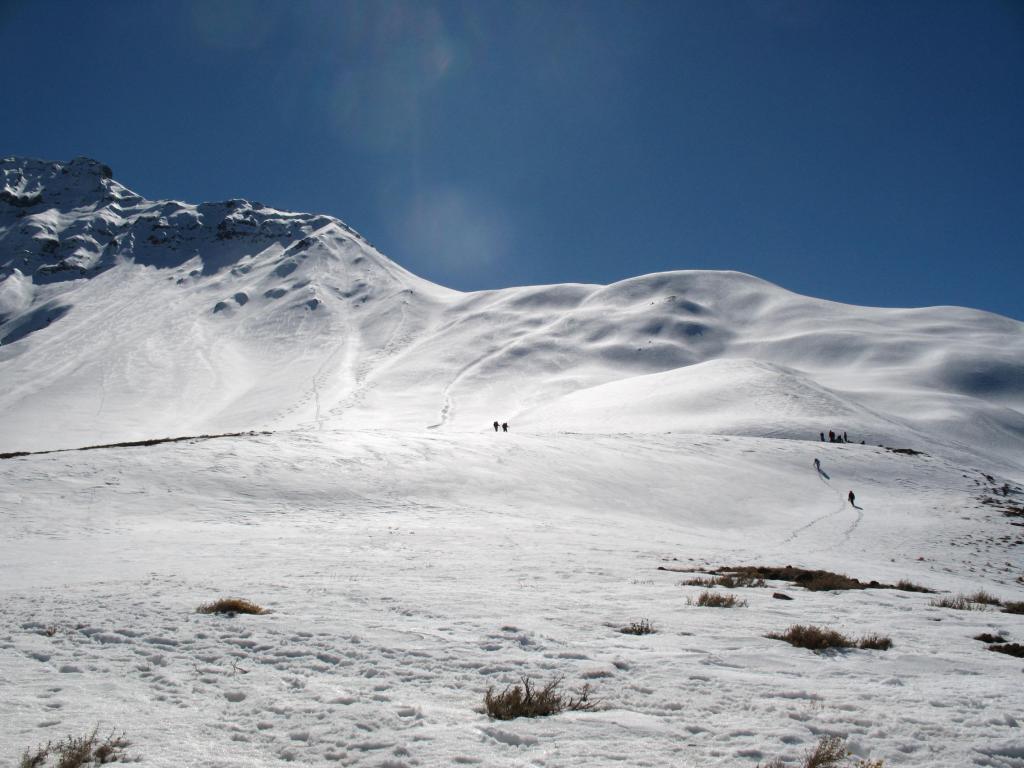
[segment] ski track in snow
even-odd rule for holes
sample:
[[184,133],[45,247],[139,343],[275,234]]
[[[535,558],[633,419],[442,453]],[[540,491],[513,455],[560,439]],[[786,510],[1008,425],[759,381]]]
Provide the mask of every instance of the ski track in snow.
[[[879,590],[815,594],[774,582],[769,589],[736,590],[751,605],[730,610],[687,607],[700,588],[679,586],[678,574],[655,570],[659,564],[723,565],[741,553],[748,562],[823,567],[885,582],[905,577],[942,590],[986,589],[1019,600],[1020,588],[996,563],[1021,551],[998,541],[1007,520],[976,503],[975,481],[949,463],[896,456],[866,446],[829,455],[829,471],[855,487],[865,509],[838,549],[840,510],[817,514],[836,495],[805,468],[819,445],[792,441],[690,436],[334,432],[326,429],[200,442],[27,457],[0,462],[0,507],[5,535],[0,546],[0,755],[95,726],[126,729],[142,765],[264,765],[285,761],[366,766],[541,765],[753,766],[779,755],[795,760],[823,734],[843,734],[858,755],[886,758],[886,765],[1019,767],[1020,663],[970,638],[984,630],[1024,639],[1023,617],[993,612],[961,612],[929,607],[930,595]],[[535,720],[491,721],[479,712],[485,688],[513,683],[521,673],[543,680],[562,674],[569,688],[592,683],[603,709]],[[793,623],[825,624],[855,635],[878,631],[893,637],[893,650],[817,654],[763,637]],[[195,614],[197,605],[228,594],[254,599],[272,612],[232,618]],[[645,617],[658,633],[635,638],[617,629]],[[990,531],[968,554],[949,541]],[[772,590],[786,591],[793,601],[772,600]]]

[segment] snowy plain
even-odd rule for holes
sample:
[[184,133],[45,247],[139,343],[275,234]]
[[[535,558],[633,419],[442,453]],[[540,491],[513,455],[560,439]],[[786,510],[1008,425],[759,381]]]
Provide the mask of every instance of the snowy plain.
[[[1022,600],[1024,528],[984,500],[997,495],[1024,505],[1024,325],[961,307],[902,310],[850,307],[803,297],[739,273],[680,272],[643,276],[610,286],[541,286],[462,294],[423,281],[389,261],[342,222],[238,201],[198,205],[138,198],[93,160],[59,164],[8,158],[0,215],[0,451],[53,451],[0,459],[0,764],[16,764],[23,748],[93,728],[125,730],[141,765],[590,766],[754,766],[780,756],[793,763],[825,733],[843,736],[854,753],[896,766],[1024,766],[1022,662],[972,639],[982,631],[1024,643],[1024,617],[995,610],[959,611],[930,605],[936,595],[884,589],[810,592],[782,582],[733,591],[749,605],[725,610],[688,605],[703,589],[681,584],[691,568],[794,564],[891,584],[903,578],[945,593],[988,591],[1007,602]],[[492,721],[481,711],[484,692],[522,676],[594,687],[600,708],[532,720]],[[797,623],[891,636],[892,649],[813,652],[765,637]],[[195,613],[198,605],[228,595],[256,600],[269,614],[228,618]],[[134,447],[67,450],[88,445],[238,431],[247,434]],[[646,618],[658,631],[641,637],[621,633],[621,627]],[[822,444],[817,432],[848,429],[852,444]],[[511,422],[509,434],[491,430],[494,418]]]

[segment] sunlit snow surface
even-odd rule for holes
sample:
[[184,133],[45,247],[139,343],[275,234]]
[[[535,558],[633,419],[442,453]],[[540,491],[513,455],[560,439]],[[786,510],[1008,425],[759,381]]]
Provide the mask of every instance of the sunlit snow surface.
[[[984,631],[1024,643],[1024,617],[994,610],[963,612],[929,606],[932,595],[883,590],[812,593],[782,583],[736,591],[750,605],[728,610],[687,606],[700,591],[670,569],[788,563],[892,583],[904,577],[940,591],[989,591],[1004,600],[1023,600],[1024,528],[982,500],[1007,483],[1012,503],[1024,478],[1024,324],[962,307],[896,310],[853,307],[802,297],[745,274],[686,271],[643,276],[609,286],[558,285],[462,294],[423,281],[386,259],[349,227],[331,217],[281,212],[242,200],[199,205],[144,201],[88,159],[65,164],[0,160],[0,451],[47,450],[151,438],[257,430],[260,434],[128,448],[60,452],[0,460],[0,760],[14,763],[24,748],[96,727],[126,730],[142,763],[156,766],[318,764],[381,766],[753,766],[779,755],[794,760],[826,733],[844,736],[857,755],[886,759],[886,766],[1024,766],[1022,660],[991,652],[972,637]],[[520,675],[594,686],[602,708],[535,721],[491,722],[480,710],[485,689],[514,682]],[[892,650],[816,654],[764,637],[797,622],[892,636]],[[228,618],[196,614],[198,605],[229,594],[255,600],[272,613]],[[654,635],[626,636],[618,628],[645,618],[658,629]],[[844,429],[857,444],[821,444],[817,433]],[[491,431],[494,419],[512,424],[508,434]],[[878,445],[923,450],[913,457]]]
[[[932,596],[886,590],[815,594],[783,585],[738,591],[750,606],[728,610],[686,606],[701,590],[677,585],[684,576],[657,567],[784,562],[829,568],[889,583],[904,577],[940,590],[988,589],[1004,599],[1020,599],[1020,548],[1009,545],[1021,529],[976,500],[988,482],[979,471],[936,458],[898,456],[876,448],[735,437],[550,435],[298,431],[277,435],[19,458],[1,462],[3,503],[0,738],[7,756],[48,737],[101,724],[127,729],[146,765],[263,765],[290,758],[309,765],[336,759],[351,765],[751,765],[770,755],[796,756],[825,732],[847,735],[856,750],[903,766],[1020,765],[1021,661],[989,650],[971,637],[985,630],[1024,640],[1024,617],[994,612],[961,612],[928,606]],[[520,674],[593,684],[606,709],[534,721],[492,722],[479,712],[485,688],[513,681]],[[763,636],[798,622],[826,624],[854,635],[875,631],[892,636],[894,649],[817,655]],[[194,613],[199,604],[224,595],[246,596],[273,610],[268,616],[211,617]],[[624,636],[617,628],[646,617],[657,627],[654,636]],[[810,467],[819,456],[830,482]],[[860,511],[843,499],[855,487]],[[771,599],[776,588],[794,597],[788,602]]]

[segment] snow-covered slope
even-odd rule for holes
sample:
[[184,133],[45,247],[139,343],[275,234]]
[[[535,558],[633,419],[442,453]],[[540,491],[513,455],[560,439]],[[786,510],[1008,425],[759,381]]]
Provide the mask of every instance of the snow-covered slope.
[[[1004,601],[1021,600],[1021,528],[978,499],[995,486],[982,473],[933,456],[898,456],[877,447],[756,438],[673,435],[541,435],[324,429],[0,460],[0,751],[11,766],[23,749],[71,734],[125,729],[140,766],[364,766],[368,768],[671,766],[678,768],[753,768],[781,755],[792,768],[823,733],[843,736],[860,757],[885,760],[886,768],[1022,768],[1020,661],[971,638],[984,632],[1024,643],[1024,615],[934,607],[933,595],[882,589],[814,593],[776,581],[763,588],[721,590],[749,603],[729,610],[687,605],[703,591],[669,569],[792,563],[892,583],[905,578],[933,589],[972,593],[982,588]],[[520,674],[545,682],[561,675],[568,690],[593,684],[600,711],[494,722],[480,711],[485,690],[516,682]],[[817,653],[765,637],[793,624],[824,626],[855,636],[878,632],[893,639],[892,649]],[[196,614],[198,605],[229,594],[254,600],[273,611],[265,616],[218,617]],[[632,637],[619,629],[646,618],[656,633]],[[857,509],[844,502],[850,487],[857,489]]]
[[1009,465],[1024,466],[1024,323],[960,307],[901,310],[854,307],[803,297],[748,275],[726,272],[683,271],[642,276],[607,286],[569,284],[460,293],[421,280],[384,257],[347,225],[329,216],[288,213],[240,200],[198,205],[147,201],[113,180],[110,168],[84,158],[61,164],[9,157],[0,163],[4,182],[0,203],[0,410],[4,423],[0,450],[41,449],[178,434],[296,427],[486,429],[495,418],[532,431],[686,431],[809,438],[832,428],[869,443],[905,443],[958,455],[978,453]]

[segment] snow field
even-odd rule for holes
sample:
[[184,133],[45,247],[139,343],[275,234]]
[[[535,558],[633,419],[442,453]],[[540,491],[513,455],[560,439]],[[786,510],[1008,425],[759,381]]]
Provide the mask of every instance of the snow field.
[[[1005,600],[1021,599],[1019,547],[1004,540],[1010,521],[979,502],[987,467],[966,467],[932,456],[898,456],[874,447],[738,437],[362,431],[323,430],[31,457],[0,461],[0,680],[0,756],[11,761],[27,746],[96,726],[125,729],[144,765],[274,765],[281,761],[350,765],[602,765],[753,766],[776,755],[795,758],[823,734],[845,735],[856,752],[902,766],[1022,766],[1020,660],[990,652],[972,636],[984,631],[1024,639],[1023,617],[990,611],[962,612],[930,607],[931,595],[882,590],[814,594],[783,584],[736,591],[750,606],[732,609],[686,607],[702,589],[678,585],[691,575],[656,569],[790,563],[891,583],[903,578],[950,592],[986,589]],[[538,720],[490,721],[480,711],[484,690],[513,682],[523,673],[541,681],[563,674],[568,688],[591,682],[605,708]],[[763,636],[795,623],[826,625],[855,636],[874,631],[893,637],[892,650],[815,654]],[[265,616],[220,617],[195,614],[199,604],[224,595],[248,597],[273,611]],[[631,637],[618,628],[648,618],[658,633]],[[819,478],[810,464],[817,456],[831,479]],[[859,511],[844,502],[849,487],[856,491]],[[776,589],[795,599],[773,600]]]

